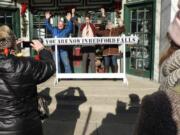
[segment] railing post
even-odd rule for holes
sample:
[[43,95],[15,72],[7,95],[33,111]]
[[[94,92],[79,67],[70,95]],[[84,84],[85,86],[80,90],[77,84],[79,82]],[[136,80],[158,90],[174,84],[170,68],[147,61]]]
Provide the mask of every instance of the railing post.
[[126,45],[127,44],[123,43],[123,73],[124,75],[123,82],[128,85],[128,82],[126,74]]
[[[55,50],[54,54],[55,58],[56,70],[56,76],[54,84],[56,85],[58,82],[58,73],[60,66],[59,68],[58,57],[58,46],[59,45],[55,44]],[[56,37],[55,36],[55,38],[56,38]]]

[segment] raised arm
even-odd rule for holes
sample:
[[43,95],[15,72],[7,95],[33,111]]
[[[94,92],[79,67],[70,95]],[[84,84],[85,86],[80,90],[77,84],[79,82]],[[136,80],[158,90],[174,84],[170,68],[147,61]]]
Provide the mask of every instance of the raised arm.
[[104,36],[105,34],[106,32],[107,34],[107,30],[105,29],[107,22],[107,20],[105,10],[106,9],[102,8],[100,9],[101,13],[101,21],[100,28],[102,29],[96,29],[96,35],[99,36]]
[[116,29],[117,33],[121,34],[121,33],[125,32],[125,27],[122,19],[119,19],[118,23],[118,27]]
[[67,24],[64,30],[65,34],[68,35],[72,32],[73,28],[73,24],[71,20],[71,14],[69,12],[66,17],[67,21]]
[[38,84],[47,80],[48,79],[54,74],[55,70],[55,64],[52,56],[50,51],[46,50],[43,46],[39,41],[35,40],[34,42],[33,40],[33,44],[31,44],[34,49],[39,52],[40,60],[38,61],[33,59],[29,59],[24,63],[26,63],[25,67],[26,65],[26,70],[24,70],[30,74],[29,76],[33,79],[31,80],[36,84]]
[[54,27],[49,23],[49,20],[51,16],[50,12],[45,12],[45,25],[48,30],[49,30],[52,34],[53,32]]
[[65,34],[68,35],[72,32],[73,28],[73,23],[69,20],[67,23],[67,24],[64,30]]

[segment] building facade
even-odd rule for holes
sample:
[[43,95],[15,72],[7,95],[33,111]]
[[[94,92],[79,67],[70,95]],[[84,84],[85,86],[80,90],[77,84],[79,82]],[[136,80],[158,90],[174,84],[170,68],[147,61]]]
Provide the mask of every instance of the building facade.
[[127,63],[127,73],[132,75],[144,77],[157,81],[159,81],[160,72],[159,71],[159,61],[162,54],[167,49],[169,45],[166,36],[167,30],[170,23],[173,19],[176,11],[177,11],[177,4],[178,0],[97,0],[99,1],[91,0],[28,0],[4,0],[0,2],[0,24],[6,24],[10,26],[15,32],[18,37],[23,37],[28,40],[39,37],[52,37],[44,27],[44,11],[50,10],[53,14],[53,19],[52,17],[51,22],[55,27],[59,19],[65,15],[65,11],[69,10],[72,8],[76,8],[80,17],[82,17],[86,12],[90,12],[94,18],[93,22],[98,24],[99,21],[98,18],[100,15],[100,8],[104,7],[107,11],[108,18],[117,24],[118,14],[117,10],[121,10],[121,18],[123,18],[126,30],[126,34],[135,34],[139,36],[139,41],[138,45],[132,46],[127,46],[126,51]]

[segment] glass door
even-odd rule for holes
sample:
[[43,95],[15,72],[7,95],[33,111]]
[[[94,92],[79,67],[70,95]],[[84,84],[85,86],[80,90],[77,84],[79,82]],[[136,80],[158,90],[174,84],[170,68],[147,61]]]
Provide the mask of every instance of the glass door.
[[152,55],[153,49],[153,32],[154,34],[153,27],[153,5],[151,4],[140,4],[142,5],[129,6],[131,7],[126,7],[126,14],[128,14],[125,23],[127,28],[126,31],[128,33],[135,34],[139,37],[139,41],[137,45],[129,46],[127,47],[128,55],[129,53],[127,60],[127,72],[134,75],[146,77],[151,78],[152,76],[152,69],[153,63],[152,59],[153,53]]

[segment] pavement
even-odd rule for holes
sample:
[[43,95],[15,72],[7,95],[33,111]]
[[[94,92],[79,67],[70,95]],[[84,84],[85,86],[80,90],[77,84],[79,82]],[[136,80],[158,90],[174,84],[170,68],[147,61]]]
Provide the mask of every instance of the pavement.
[[128,85],[124,84],[122,80],[60,80],[58,84],[54,86],[54,81],[55,77],[50,78],[49,80],[42,84],[38,85],[38,91],[47,101],[49,109],[50,116],[43,121],[43,125],[44,135],[132,135],[134,127],[135,126],[142,98],[146,95],[150,94],[158,90],[159,84],[151,80],[144,78],[129,75],[127,76],[129,83]]

